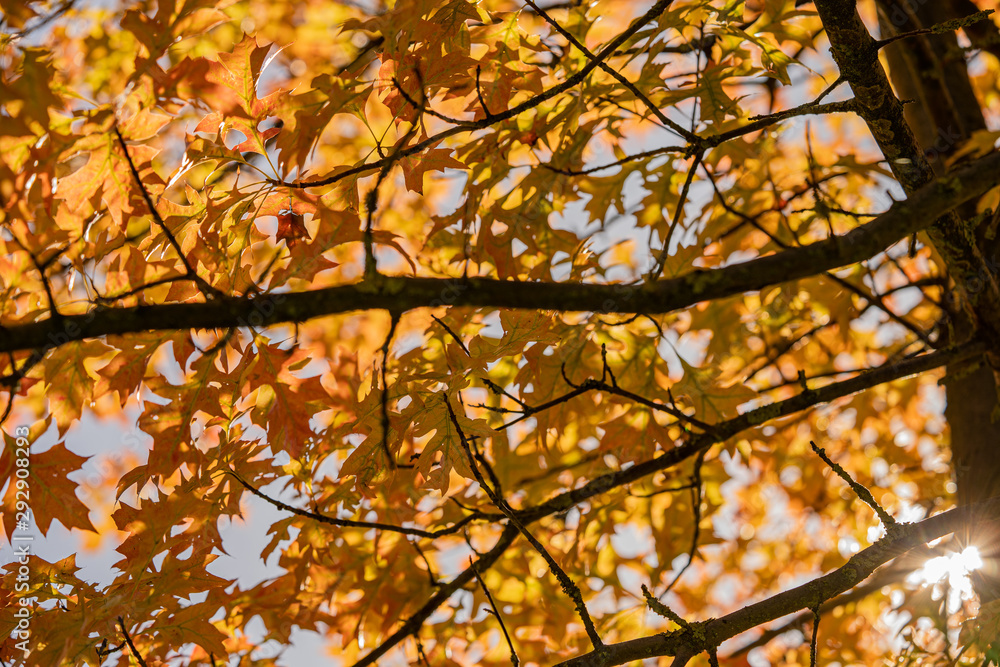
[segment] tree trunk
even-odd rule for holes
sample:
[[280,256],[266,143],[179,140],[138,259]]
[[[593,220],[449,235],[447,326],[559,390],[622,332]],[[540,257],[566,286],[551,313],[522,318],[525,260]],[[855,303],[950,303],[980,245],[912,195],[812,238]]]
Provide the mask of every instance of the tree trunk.
[[[953,32],[904,39],[889,46],[884,51],[892,83],[900,99],[913,101],[904,107],[907,121],[936,171],[944,172],[946,158],[974,132],[986,128],[981,109],[969,79],[965,59]],[[970,372],[969,367],[948,367],[946,383],[947,399],[946,416],[950,429],[953,467],[960,504],[967,504],[1000,494],[1000,423],[990,420],[998,401],[993,370],[982,360],[983,364]],[[959,0],[918,3],[879,0],[879,19],[883,37],[933,25],[977,11],[969,0]],[[959,536],[963,543],[976,544],[983,558],[984,567],[973,575],[974,584],[983,604],[1000,598],[1000,534],[983,534],[982,523],[973,521],[964,535]],[[985,257],[995,266],[995,243],[987,238],[984,223],[977,231],[977,239]],[[963,339],[972,333],[968,324],[953,320],[950,327],[942,327],[943,336]],[[974,39],[983,39],[984,32],[997,30],[984,22],[969,34]],[[975,203],[959,208],[960,217],[967,220],[975,214]]]

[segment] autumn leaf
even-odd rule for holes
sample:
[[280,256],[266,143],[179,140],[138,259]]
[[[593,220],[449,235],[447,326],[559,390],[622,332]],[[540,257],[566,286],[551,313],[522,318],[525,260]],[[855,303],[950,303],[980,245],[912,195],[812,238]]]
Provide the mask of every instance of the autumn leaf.
[[401,163],[407,189],[422,194],[423,190],[423,177],[429,171],[443,171],[447,169],[466,169],[465,165],[451,156],[451,151],[447,149],[431,149],[419,159],[404,158]]
[[441,405],[437,405],[438,401],[427,404],[422,401],[416,404],[418,417],[414,425],[414,437],[431,436],[424,446],[416,463],[417,469],[424,477],[429,488],[439,489],[443,493],[447,493],[451,482],[451,474],[453,470],[468,479],[475,479],[472,471],[458,431],[455,427],[442,397]]
[[679,356],[684,372],[684,377],[671,388],[675,395],[687,397],[695,407],[695,415],[701,420],[710,423],[721,422],[738,414],[737,408],[757,396],[755,392],[741,383],[720,383],[718,370],[711,368],[695,367]]
[[20,455],[15,459],[12,439],[5,438],[6,447],[0,458],[0,470],[6,479],[14,480],[21,477],[15,477],[15,462],[20,467],[22,462],[26,462],[28,487],[20,491],[15,484],[9,484],[4,497],[4,528],[9,542],[14,534],[15,526],[15,509],[17,499],[26,500],[31,508],[28,525],[35,525],[43,534],[48,532],[53,520],[57,520],[65,527],[97,532],[89,518],[89,509],[75,496],[76,482],[68,478],[69,474],[79,471],[87,459],[73,453],[60,443],[40,453],[31,453],[26,460]]
[[[231,51],[218,54],[218,60],[211,63],[205,76],[206,80],[232,93],[246,118],[260,119],[267,114],[280,95],[277,91],[263,100],[257,97],[258,81],[271,45],[260,45],[256,39],[249,35],[244,35],[243,39],[233,47]],[[227,115],[233,115],[237,110],[231,106],[218,110]]]
[[[109,139],[96,145],[90,152],[86,164],[60,181],[58,194],[69,206],[78,209],[88,204],[95,205],[102,203],[118,225],[125,225],[133,214],[142,215],[146,213],[128,164],[118,148]],[[149,174],[151,161],[158,152],[155,148],[139,144],[129,145],[128,150],[140,173]]]
[[[565,665],[685,662],[692,665],[981,664],[997,660],[995,537],[998,422],[991,346],[1000,327],[996,231],[1000,184],[1000,60],[990,3],[912,3],[903,23],[846,0],[512,2],[476,0],[86,3],[0,0],[0,391],[2,518],[12,555],[0,564],[0,662],[6,664],[276,664],[328,652],[343,664]],[[910,76],[914,59],[934,63],[932,76]]]
[[302,220],[302,216],[292,211],[280,211],[278,214],[278,228],[276,236],[276,241],[286,240],[287,245],[291,248],[301,239],[309,237]]

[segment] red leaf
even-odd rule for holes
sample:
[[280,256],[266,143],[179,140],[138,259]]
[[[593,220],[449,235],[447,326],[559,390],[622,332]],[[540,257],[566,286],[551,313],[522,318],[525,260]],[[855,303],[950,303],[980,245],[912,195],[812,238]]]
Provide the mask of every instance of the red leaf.
[[278,222],[278,228],[276,236],[277,241],[285,240],[289,248],[293,247],[299,240],[304,238],[308,239],[309,235],[303,223],[303,216],[291,210],[282,211],[277,214]]

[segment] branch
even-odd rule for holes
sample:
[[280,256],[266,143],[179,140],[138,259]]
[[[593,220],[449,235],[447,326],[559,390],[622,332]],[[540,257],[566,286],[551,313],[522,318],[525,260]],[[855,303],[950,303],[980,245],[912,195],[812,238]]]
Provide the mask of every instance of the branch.
[[706,651],[728,639],[768,621],[805,609],[815,608],[823,602],[852,588],[872,574],[881,565],[926,543],[960,529],[971,516],[990,517],[995,521],[1000,517],[1000,496],[983,502],[953,509],[917,523],[901,525],[897,531],[884,537],[855,555],[842,567],[802,585],[740,609],[720,618],[696,624],[698,632],[684,629],[605,646],[600,650],[561,663],[561,667],[603,667],[661,656],[684,655]]
[[513,509],[509,506],[504,498],[487,483],[480,472],[469,443],[459,423],[451,403],[446,398],[446,404],[451,421],[458,433],[462,447],[466,454],[471,469],[477,481],[497,508],[507,516],[511,525],[517,529],[546,562],[550,570],[558,581],[564,593],[572,600],[592,644],[595,650],[600,650],[604,645],[586,606],[581,591],[540,542],[531,534],[517,517]]
[[533,0],[524,0],[530,7],[571,44],[587,57],[593,63],[597,63],[601,70],[610,75],[632,93],[663,124],[694,145],[701,145],[703,140],[694,133],[689,131],[670,119],[640,90],[617,70],[608,65],[604,59],[594,54],[550,16],[544,9],[539,7]]
[[525,282],[480,278],[431,278],[376,275],[359,283],[299,292],[221,298],[208,302],[100,308],[81,314],[0,328],[0,352],[34,349],[43,344],[52,347],[87,338],[152,330],[207,329],[269,325],[304,321],[317,316],[361,310],[381,309],[398,312],[443,305],[538,310],[659,314],[801,278],[862,261],[929,225],[944,213],[1000,184],[1000,153],[995,153],[970,163],[962,170],[934,181],[868,223],[840,236],[719,269],[697,269],[676,278],[638,285]]
[[386,158],[339,171],[336,167],[333,175],[314,181],[285,182],[280,180],[268,179],[271,184],[300,189],[330,185],[346,178],[379,169],[398,160],[421,152],[439,143],[446,138],[475,129],[484,129],[502,121],[511,119],[580,84],[596,68],[648,22],[661,14],[672,4],[673,0],[658,0],[646,13],[639,17],[624,31],[608,44],[578,72],[561,83],[510,109],[497,113],[490,114],[487,118],[464,125],[450,128],[407,148],[399,150],[392,161]]
[[[538,506],[517,511],[517,520],[526,525],[566,510],[580,502],[674,466],[715,444],[768,421],[790,415],[813,406],[852,394],[886,382],[923,372],[983,353],[986,348],[984,344],[976,342],[891,364],[869,371],[851,379],[806,392],[781,402],[761,407],[717,425],[711,433],[704,434],[657,457],[624,470],[606,474],[593,479],[580,488],[559,494]],[[456,591],[474,579],[474,569],[467,568],[450,583],[446,584],[395,632],[354,667],[368,667],[407,637],[416,633],[427,618]],[[508,523],[495,546],[477,561],[478,571],[484,571],[493,565],[512,543],[519,531],[512,523]]]
[[368,667],[376,664],[381,657],[406,638],[417,633],[424,622],[445,602],[458,590],[462,589],[474,579],[476,571],[485,571],[495,563],[513,543],[519,532],[514,526],[508,523],[493,548],[480,556],[473,566],[468,567],[450,582],[443,584],[433,596],[416,612],[402,623],[399,629],[387,638],[363,658],[353,665],[353,667]]
[[126,628],[123,618],[120,615],[117,619],[125,640],[132,654],[136,659],[141,667],[147,667],[147,664],[135,646],[131,637]]
[[[839,607],[859,601],[887,586],[895,584],[920,567],[927,558],[936,555],[935,549],[928,547],[923,547],[909,552],[906,557],[897,559],[891,567],[882,569],[862,584],[849,591],[826,602],[820,608],[820,613],[825,614]],[[725,659],[732,660],[754,649],[764,646],[774,639],[792,630],[802,628],[814,618],[812,611],[803,611],[785,622],[764,631],[758,638],[727,655]]]
[[667,606],[649,591],[646,585],[642,584],[641,589],[647,605],[653,612],[675,623],[685,629],[690,628],[690,624]]
[[[857,101],[859,115],[863,118],[889,164],[894,176],[909,195],[932,180],[933,170],[903,115],[903,105],[895,95],[878,56],[879,44],[872,38],[858,13],[856,0],[815,0],[815,5],[829,36],[833,58],[837,63],[842,76],[850,85]],[[1000,286],[969,229],[956,213],[948,211],[928,229],[928,236],[958,285],[969,308],[980,322],[996,348],[1000,348]],[[986,289],[971,290],[966,287],[983,281]],[[962,178],[957,171],[951,177]],[[957,181],[955,187],[963,187]]]
[[857,113],[859,109],[856,99],[852,98],[847,100],[827,103],[820,103],[823,93],[816,100],[788,109],[767,115],[751,117],[749,124],[705,138],[705,142],[710,146],[717,146],[725,142],[766,128],[788,118],[806,115],[822,115],[836,113]]
[[[223,471],[233,477],[247,490],[279,509],[310,519],[333,526],[381,530],[423,538],[433,539],[443,536],[457,533],[471,521],[490,518],[490,516],[476,511],[450,526],[432,531],[403,527],[385,523],[357,521],[332,517],[289,505],[265,494],[233,470]],[[501,518],[497,515],[493,518]]]
[[813,451],[840,477],[848,484],[858,497],[874,511],[883,524],[887,531],[892,529],[899,525],[896,521],[874,498],[869,490],[851,477],[844,468],[830,459],[826,454],[825,449],[818,447],[815,442],[810,441]]
[[491,612],[497,619],[508,645],[511,655],[511,662],[514,667],[518,667],[519,661],[510,636],[493,598],[480,575],[473,562],[470,557],[470,567],[473,571],[474,575],[486,597],[491,608]]
[[131,157],[124,139],[119,130],[117,124],[112,127],[121,147],[134,180],[146,204],[155,224],[162,230],[168,241],[178,255],[180,260],[185,268],[185,273],[183,277],[192,280],[201,290],[206,298],[211,299],[223,298],[223,294],[198,275],[194,268],[189,263],[179,243],[158,212],[149,194]]
[[635,482],[651,474],[669,469],[711,447],[727,440],[746,430],[796,413],[809,408],[857,393],[883,383],[900,379],[959,361],[981,355],[988,349],[985,343],[974,342],[959,347],[944,349],[903,361],[891,363],[861,374],[853,378],[801,393],[791,398],[751,410],[737,417],[715,425],[712,431],[698,435],[653,458],[636,464],[626,469],[604,474],[595,478],[578,488],[558,494],[535,508],[525,509],[518,513],[518,518],[526,523],[564,511],[579,503],[623,485]]
[[890,37],[878,40],[875,43],[877,49],[881,49],[899,40],[922,35],[950,33],[987,19],[990,15],[994,13],[994,10],[985,10],[976,12],[967,16],[949,20],[939,23],[927,28],[918,29],[894,35]]
[[[967,26],[964,30],[970,41],[973,48],[982,49],[1000,60],[1000,31],[995,23],[991,20],[977,23]],[[978,11],[978,7],[970,0],[953,0],[953,10],[957,12],[964,12],[970,14]]]

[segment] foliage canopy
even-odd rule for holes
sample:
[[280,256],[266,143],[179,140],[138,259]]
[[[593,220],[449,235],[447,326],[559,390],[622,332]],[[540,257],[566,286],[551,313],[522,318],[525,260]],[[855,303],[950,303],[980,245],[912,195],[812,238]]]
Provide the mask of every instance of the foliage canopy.
[[[3,527],[16,552],[25,523],[52,539],[55,523],[72,530],[86,552],[115,547],[120,558],[102,582],[82,571],[76,555],[51,563],[32,553],[3,568],[0,659],[17,664],[272,665],[307,633],[317,633],[342,664],[810,664],[977,664],[999,659],[995,519],[1000,516],[994,351],[1000,350],[1000,298],[994,252],[1000,179],[995,124],[1000,107],[1000,41],[991,0],[926,2],[830,0],[601,0],[541,5],[529,0],[132,1],[104,3],[4,0],[0,44],[0,372],[4,386]],[[945,558],[976,545],[985,564],[961,597],[912,576],[929,557]],[[81,456],[72,434],[88,412],[123,423],[122,441]],[[267,533],[262,546],[234,551],[233,531],[248,521]],[[241,571],[259,559],[265,578]]]

